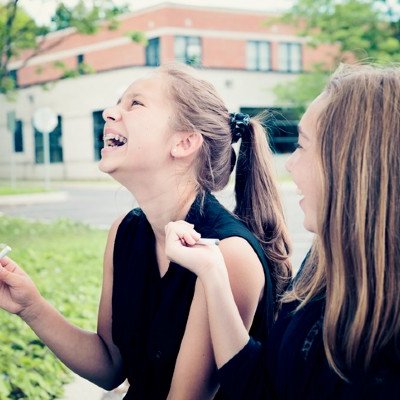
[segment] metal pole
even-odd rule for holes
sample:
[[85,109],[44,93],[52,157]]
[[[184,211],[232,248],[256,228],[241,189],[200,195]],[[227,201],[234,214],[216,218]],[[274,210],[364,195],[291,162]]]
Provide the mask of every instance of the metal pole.
[[15,140],[16,122],[16,118],[15,111],[10,111],[8,112],[7,113],[7,125],[11,135],[10,148],[10,180],[11,188],[15,189],[16,187],[16,173],[15,166],[16,168],[15,161]]
[[43,137],[44,173],[44,181],[45,189],[48,190],[50,189],[50,140],[49,136],[51,132],[55,129],[58,123],[57,117],[53,110],[47,107],[43,107],[36,110],[33,116],[33,122],[34,126],[38,131],[42,133]]
[[16,168],[15,162],[14,149],[13,143],[12,142],[10,157],[10,169],[11,167],[10,180],[11,188],[15,189],[16,187],[16,172],[15,168]]
[[49,132],[42,132],[43,136],[44,157],[44,184],[45,190],[50,190],[50,159],[49,138]]

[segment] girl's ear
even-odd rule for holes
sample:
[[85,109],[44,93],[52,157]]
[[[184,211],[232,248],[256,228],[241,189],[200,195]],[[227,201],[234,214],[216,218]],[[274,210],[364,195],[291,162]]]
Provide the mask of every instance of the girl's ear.
[[176,134],[176,140],[174,140],[173,145],[171,149],[171,156],[174,158],[182,158],[190,156],[194,154],[199,150],[202,145],[203,141],[203,137],[200,133],[196,132],[180,132]]

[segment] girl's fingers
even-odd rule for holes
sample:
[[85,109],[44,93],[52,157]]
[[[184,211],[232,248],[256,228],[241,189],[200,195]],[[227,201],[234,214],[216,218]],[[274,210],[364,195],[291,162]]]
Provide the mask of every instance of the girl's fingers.
[[194,224],[188,223],[187,221],[181,220],[177,220],[179,221],[175,221],[172,223],[179,225],[185,226],[187,227],[194,228]]
[[16,263],[10,258],[6,256],[7,257],[3,257],[0,261],[0,271],[2,268],[17,275],[22,276],[27,276],[27,275],[24,270],[23,270],[19,267],[17,263]]
[[166,225],[165,230],[167,239],[172,237],[177,238],[173,240],[179,240],[184,245],[194,245],[201,235],[193,229],[194,224],[190,224],[184,221],[179,221],[175,222],[171,222]]
[[8,269],[6,268],[1,268],[0,271],[0,281],[4,282],[5,283],[11,287],[15,287],[19,285],[21,281],[21,276],[14,273]]
[[195,245],[196,241],[193,237],[194,233],[192,232],[186,232],[188,233],[184,233],[183,238],[185,240],[186,244],[191,245]]
[[0,260],[0,268],[2,267],[11,272],[13,272],[17,269],[17,265],[16,263],[12,261],[12,259],[6,256]]

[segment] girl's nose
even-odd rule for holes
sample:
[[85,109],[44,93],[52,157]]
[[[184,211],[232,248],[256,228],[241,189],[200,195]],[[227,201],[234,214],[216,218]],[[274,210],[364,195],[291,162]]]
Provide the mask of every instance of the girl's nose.
[[121,115],[119,109],[117,105],[114,106],[110,107],[109,107],[104,110],[102,116],[105,122],[106,121],[107,123],[108,120],[117,121],[121,118]]
[[294,153],[292,153],[286,161],[285,163],[285,167],[288,172],[291,173],[292,169],[292,165]]

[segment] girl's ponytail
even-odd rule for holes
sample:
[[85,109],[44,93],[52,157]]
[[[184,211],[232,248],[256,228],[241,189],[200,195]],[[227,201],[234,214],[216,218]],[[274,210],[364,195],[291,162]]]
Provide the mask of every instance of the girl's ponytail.
[[230,115],[230,121],[233,143],[242,138],[236,166],[236,181],[235,185],[236,205],[234,212],[258,238],[268,258],[273,265],[272,272],[276,285],[278,295],[283,293],[291,276],[291,265],[289,260],[290,242],[285,222],[272,161],[272,153],[267,140],[266,133],[259,118],[251,118],[245,114],[238,113]]

